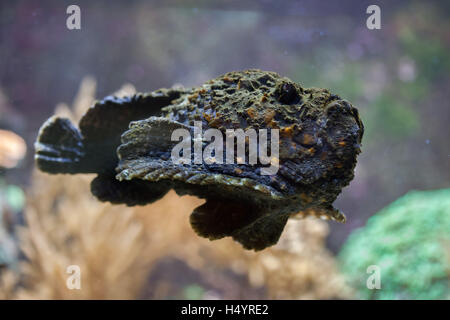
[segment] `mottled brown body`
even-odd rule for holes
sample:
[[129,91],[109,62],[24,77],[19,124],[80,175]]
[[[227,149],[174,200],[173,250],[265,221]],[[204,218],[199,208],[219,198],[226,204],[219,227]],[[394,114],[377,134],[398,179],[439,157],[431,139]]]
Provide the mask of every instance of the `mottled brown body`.
[[[195,209],[191,216],[191,224],[199,235],[213,239],[229,236],[242,243],[245,248],[259,250],[276,243],[288,218],[293,214],[312,215],[344,222],[346,217],[331,206],[342,189],[351,181],[363,133],[363,126],[356,109],[348,102],[324,89],[306,89],[288,79],[271,72],[248,70],[241,72],[231,72],[212,80],[197,88],[178,90],[165,90],[124,99],[109,98],[96,104],[80,122],[80,132],[66,120],[51,118],[42,128],[36,145],[38,166],[45,171],[56,173],[96,172],[100,175],[92,182],[92,191],[100,200],[132,205],[149,203],[159,198],[172,188],[180,194],[192,194],[208,200],[205,204]],[[177,142],[171,141],[171,134],[177,127],[193,131],[194,121],[201,121],[203,129],[215,128],[225,133],[225,129],[278,129],[280,134],[279,167],[277,174],[271,176],[261,175],[261,164],[174,164],[170,156],[172,148]]]

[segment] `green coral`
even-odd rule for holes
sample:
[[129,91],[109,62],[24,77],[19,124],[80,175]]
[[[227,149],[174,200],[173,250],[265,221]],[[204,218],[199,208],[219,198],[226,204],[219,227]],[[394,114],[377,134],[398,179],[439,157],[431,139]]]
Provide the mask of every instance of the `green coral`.
[[23,191],[20,187],[13,185],[8,185],[0,176],[0,270],[2,266],[10,266],[14,265],[17,259],[16,251],[17,252],[16,244],[13,232],[9,231],[8,225],[4,223],[9,219],[4,216],[8,213],[13,216],[18,214],[23,208],[25,204],[25,195]]
[[[350,236],[339,255],[340,265],[349,282],[356,290],[358,298],[367,299],[450,299],[450,189],[443,189],[434,191],[410,192],[394,202],[369,219],[365,227],[354,232]],[[366,272],[369,265],[376,265],[380,267],[381,279],[381,289],[367,289],[366,282],[371,273]]]

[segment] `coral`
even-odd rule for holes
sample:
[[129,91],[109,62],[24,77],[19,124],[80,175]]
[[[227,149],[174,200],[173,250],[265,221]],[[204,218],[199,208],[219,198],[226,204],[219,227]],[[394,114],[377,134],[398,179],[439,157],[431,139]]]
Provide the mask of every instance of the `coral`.
[[[450,299],[450,262],[449,258],[450,242],[450,189],[443,189],[434,191],[410,192],[394,202],[369,219],[365,227],[352,233],[343,248],[339,257],[342,269],[346,275],[350,285],[356,289],[359,297],[366,299]],[[381,289],[369,290],[366,286],[366,279],[370,276],[366,271],[370,265],[376,265],[380,267],[381,275]]]
[[[151,257],[149,245],[142,224],[137,221],[131,209],[101,204],[96,202],[81,189],[89,183],[89,177],[48,177],[36,172],[34,179],[33,194],[29,195],[29,203],[26,212],[27,228],[20,230],[21,248],[28,260],[22,264],[25,289],[19,293],[19,297],[53,299],[71,299],[75,298],[94,299],[110,299],[121,298],[128,299],[136,296],[140,290],[141,281],[150,269]],[[66,283],[68,277],[67,268],[71,265],[80,266],[82,290],[68,290]]]
[[[248,286],[261,289],[265,292],[265,297],[275,299],[340,299],[352,297],[352,290],[344,283],[344,279],[340,276],[332,254],[325,247],[325,240],[328,233],[328,226],[326,222],[311,218],[289,220],[285,231],[278,244],[259,252],[255,252],[243,250],[241,246],[229,239],[222,239],[214,243],[205,239],[197,238],[187,224],[178,222],[184,216],[186,220],[190,210],[202,201],[192,197],[179,197],[172,191],[167,196],[154,204],[137,209],[137,213],[145,225],[153,245],[163,247],[158,250],[164,252],[169,257],[173,257],[186,262],[192,269],[201,271],[204,275],[213,274],[219,278],[222,273],[229,270],[248,279]],[[234,300],[240,296],[225,296]],[[222,296],[217,292],[214,296]]]
[[11,168],[16,167],[19,161],[23,159],[26,153],[26,145],[24,140],[19,136],[11,131],[5,130],[0,130],[0,168]]
[[18,250],[13,227],[19,218],[20,213],[23,208],[25,201],[25,196],[23,191],[19,186],[8,184],[0,176],[0,272],[2,267],[7,266],[15,266],[18,256]]
[[[0,273],[2,267],[14,265],[17,259],[18,251],[13,230],[13,225],[16,221],[24,205],[25,199],[23,190],[18,186],[11,183],[7,177],[7,171],[18,166],[26,154],[26,144],[23,138],[12,131],[0,129]],[[0,120],[7,112],[7,99],[0,88]]]
[[15,272],[8,270],[7,271],[0,273],[0,300],[13,299],[16,297],[16,288],[19,282],[18,276]]
[[247,276],[252,286],[265,289],[267,298],[274,299],[343,299],[352,297],[353,291],[345,284],[344,279],[339,273],[332,254],[325,247],[325,240],[328,233],[328,226],[326,222],[310,218],[300,219],[290,219],[286,225],[286,229],[278,244],[260,252],[245,251],[233,242],[223,240],[210,249],[209,255],[213,256],[204,262],[217,261],[223,266],[227,266],[237,273]]
[[[180,219],[187,219],[189,211],[204,201],[190,196],[179,197],[172,190],[160,201],[144,207],[130,208],[99,203],[89,193],[83,192],[91,177],[67,176],[55,177],[36,172],[33,179],[34,183],[29,193],[29,202],[26,212],[27,226],[19,231],[21,247],[27,259],[20,266],[20,275],[5,274],[4,295],[9,298],[54,299],[128,299],[141,297],[150,276],[159,263],[169,258],[182,260],[216,288],[222,276],[230,272],[248,280],[231,286],[227,284],[225,292],[213,291],[199,297],[211,296],[233,298],[246,298],[239,293],[254,288],[261,290],[266,298],[283,299],[330,299],[351,297],[351,292],[336,269],[334,259],[324,246],[324,241],[329,229],[326,222],[309,218],[302,220],[290,220],[278,245],[257,253],[244,250],[230,239],[223,239],[215,243],[197,237],[187,223],[179,223]],[[67,277],[67,267],[74,264],[81,267],[81,290],[69,290],[66,285]],[[175,284],[165,283],[163,278],[153,278],[152,286],[160,289]],[[166,298],[163,293],[155,293],[149,297]],[[22,284],[17,287],[12,280],[20,278]]]

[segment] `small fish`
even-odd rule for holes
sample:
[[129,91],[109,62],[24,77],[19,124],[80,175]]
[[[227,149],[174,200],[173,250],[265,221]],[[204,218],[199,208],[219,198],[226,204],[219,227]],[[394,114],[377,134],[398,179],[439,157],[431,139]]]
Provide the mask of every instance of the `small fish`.
[[[331,205],[344,187],[352,180],[364,130],[358,111],[350,103],[325,89],[307,88],[275,73],[253,69],[237,72],[231,72],[209,81],[199,87],[187,89],[162,89],[149,93],[124,98],[108,97],[94,104],[81,119],[77,129],[67,118],[51,117],[41,128],[35,145],[37,166],[40,170],[50,173],[94,173],[98,174],[91,184],[91,191],[99,200],[130,205],[143,205],[160,199],[172,188],[180,195],[189,194],[205,199],[205,203],[193,210],[190,218],[191,225],[198,235],[214,240],[229,236],[241,243],[245,249],[261,250],[277,243],[287,221],[292,216],[313,216],[345,223],[345,216]],[[248,130],[275,129],[279,132],[278,170],[272,175],[261,174],[264,164],[249,163],[249,159],[239,159],[233,153],[234,163],[207,163],[203,162],[175,163],[171,157],[173,148],[180,141],[173,141],[172,134],[177,128],[195,133],[196,124],[201,124],[201,134],[210,129],[216,129],[225,134],[227,130],[236,129]],[[195,151],[192,145],[192,158]],[[201,140],[203,146],[207,141]]]

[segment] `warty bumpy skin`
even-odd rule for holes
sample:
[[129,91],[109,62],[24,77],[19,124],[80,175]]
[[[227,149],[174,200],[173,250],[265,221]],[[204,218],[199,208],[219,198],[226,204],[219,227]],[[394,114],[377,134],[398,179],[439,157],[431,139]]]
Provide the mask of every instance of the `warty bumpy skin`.
[[[199,87],[187,89],[162,89],[146,94],[139,94],[124,98],[108,97],[94,104],[81,120],[77,129],[68,119],[52,117],[41,127],[36,144],[36,161],[40,170],[51,173],[98,173],[91,185],[91,191],[99,200],[130,205],[143,205],[158,200],[172,188],[179,194],[191,194],[207,200],[192,212],[190,222],[197,234],[212,240],[230,236],[248,249],[261,250],[277,242],[289,217],[293,215],[304,216],[310,215],[345,223],[345,216],[331,205],[339,193],[353,179],[356,158],[360,151],[364,128],[356,107],[325,89],[307,88],[275,73],[252,69],[239,72],[231,72],[207,82]],[[279,171],[273,175],[261,175],[262,164],[249,164],[247,158],[244,164],[206,164],[175,164],[171,158],[171,150],[178,142],[171,139],[172,131],[182,128],[194,132],[194,122],[201,122],[203,132],[213,127],[224,133],[228,129],[279,129]]]

